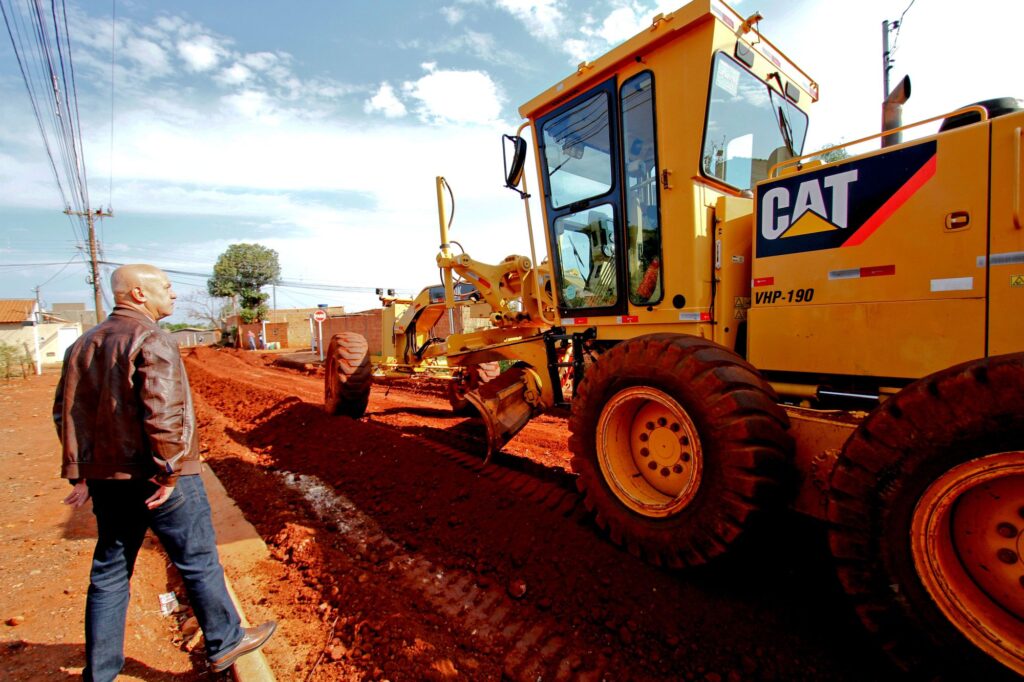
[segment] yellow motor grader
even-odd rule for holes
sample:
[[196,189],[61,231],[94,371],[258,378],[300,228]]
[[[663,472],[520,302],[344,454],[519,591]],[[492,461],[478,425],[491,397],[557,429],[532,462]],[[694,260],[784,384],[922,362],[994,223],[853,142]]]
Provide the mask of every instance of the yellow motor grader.
[[[818,85],[757,30],[759,14],[745,19],[717,0],[694,0],[574,73],[519,108],[526,123],[506,140],[506,182],[525,202],[531,253],[488,266],[452,249],[439,178],[440,255],[447,305],[453,306],[459,281],[471,283],[491,308],[494,328],[450,337],[434,349],[454,365],[470,368],[502,359],[514,363],[509,370],[465,393],[487,426],[491,450],[500,448],[535,415],[555,405],[569,405],[572,461],[586,505],[613,540],[650,562],[676,567],[701,564],[725,553],[761,510],[783,503],[828,522],[837,573],[863,621],[899,664],[922,675],[965,674],[977,680],[1024,672],[1024,112],[1016,99],[993,100],[914,124],[940,122],[939,132],[898,144],[902,126],[880,132],[881,149],[829,162],[802,152],[810,106],[818,97]],[[528,203],[525,130],[534,144],[547,257],[538,262]]]
[[[499,374],[499,365],[495,361],[470,368],[450,365],[445,361],[445,340],[437,335],[468,326],[486,326],[486,321],[476,320],[479,294],[471,284],[461,283],[452,289],[452,306],[446,302],[445,288],[441,285],[426,287],[412,298],[396,296],[394,290],[377,290],[382,307],[371,314],[358,314],[329,320],[330,340],[325,352],[325,408],[329,413],[357,418],[364,415],[372,382],[428,377],[447,381],[447,396],[455,413],[472,414],[474,410],[465,398],[466,392]],[[466,314],[455,317],[455,311]]]

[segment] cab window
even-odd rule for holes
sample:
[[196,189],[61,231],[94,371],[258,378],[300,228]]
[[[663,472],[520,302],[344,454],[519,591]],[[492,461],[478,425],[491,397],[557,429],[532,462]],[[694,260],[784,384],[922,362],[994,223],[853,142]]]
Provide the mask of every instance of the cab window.
[[571,309],[599,308],[614,305],[618,299],[615,257],[616,250],[613,205],[603,204],[585,210],[560,216],[554,222],[554,234],[558,250],[559,271],[557,280],[560,284],[559,297],[565,307]]
[[581,200],[603,195],[612,188],[612,161],[610,148],[611,138],[609,120],[608,97],[605,92],[600,92],[544,123],[542,130],[546,172],[551,194],[551,206],[556,209],[564,207]]
[[751,189],[757,182],[767,178],[769,169],[777,163],[802,153],[807,126],[806,114],[728,55],[720,52],[715,57],[709,94],[707,121],[702,149],[701,168],[702,173],[741,190]]
[[654,107],[654,82],[651,73],[645,72],[625,82],[620,91],[622,123],[625,205],[627,233],[626,253],[628,270],[629,299],[635,305],[647,305],[660,301],[662,297],[661,256],[661,233],[659,209]]

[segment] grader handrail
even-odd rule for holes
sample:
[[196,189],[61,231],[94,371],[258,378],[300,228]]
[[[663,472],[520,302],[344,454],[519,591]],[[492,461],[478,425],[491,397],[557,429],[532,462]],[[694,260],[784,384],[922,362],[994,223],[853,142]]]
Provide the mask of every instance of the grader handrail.
[[778,172],[784,167],[791,165],[798,165],[802,160],[823,155],[833,151],[879,138],[883,138],[896,133],[928,123],[973,111],[979,113],[982,121],[988,120],[988,110],[979,105],[972,105],[954,111],[870,135],[862,138],[817,151],[803,154],[775,163],[769,170],[768,177],[776,177]]

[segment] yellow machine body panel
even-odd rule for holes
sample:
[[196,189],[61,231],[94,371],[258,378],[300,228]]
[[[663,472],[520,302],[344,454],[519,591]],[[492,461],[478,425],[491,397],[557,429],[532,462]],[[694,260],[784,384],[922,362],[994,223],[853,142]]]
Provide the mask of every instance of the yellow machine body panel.
[[989,280],[989,354],[995,355],[1018,351],[1024,348],[1024,112],[1000,117],[992,121],[991,200],[991,243],[986,267],[982,262],[978,263],[978,277],[986,268]]
[[749,358],[761,370],[899,378],[915,378],[986,354],[986,279],[977,262],[986,255],[988,238],[989,124],[975,124],[906,144],[766,181],[757,188]]
[[[778,159],[783,144],[772,105],[759,113],[778,140],[765,149],[755,149],[748,129],[734,139],[717,129],[705,135],[708,119],[716,129],[714,105],[752,91],[751,99],[775,100],[799,117],[801,143],[808,108],[818,92],[812,80],[756,34],[736,35],[743,20],[720,2],[698,0],[656,21],[645,31],[522,106],[519,111],[531,121],[547,226],[548,245],[556,275],[559,322],[570,333],[595,328],[598,339],[621,340],[673,326],[676,331],[732,344],[749,305],[749,258],[741,254],[742,245],[730,243],[731,254],[747,275],[738,284],[730,280],[727,293],[717,287],[722,241],[716,230],[714,207],[723,199],[750,206],[750,200],[741,197]],[[748,233],[730,232],[729,240],[751,241]],[[729,116],[742,120],[739,108]],[[562,184],[566,174],[575,181]]]

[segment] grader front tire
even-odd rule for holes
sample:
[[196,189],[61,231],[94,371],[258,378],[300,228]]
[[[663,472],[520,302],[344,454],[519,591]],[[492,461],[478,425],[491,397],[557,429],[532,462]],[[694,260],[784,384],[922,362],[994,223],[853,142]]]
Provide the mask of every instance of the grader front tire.
[[326,352],[325,379],[325,409],[329,414],[349,416],[355,419],[363,416],[367,408],[372,380],[372,372],[366,339],[360,335],[352,332],[343,332],[332,337]]
[[574,400],[569,425],[573,467],[579,474],[577,485],[600,527],[606,529],[612,540],[650,562],[676,567],[701,564],[724,552],[748,526],[757,510],[779,500],[792,451],[787,418],[770,388],[750,365],[723,347],[700,338],[672,334],[655,334],[626,341],[609,350],[588,370]]
[[1001,679],[1009,676],[1007,668],[1024,675],[1024,399],[1024,353],[961,364],[915,382],[875,410],[848,441],[831,476],[830,543],[840,579],[867,628],[876,634],[898,665],[924,677],[959,679]]

